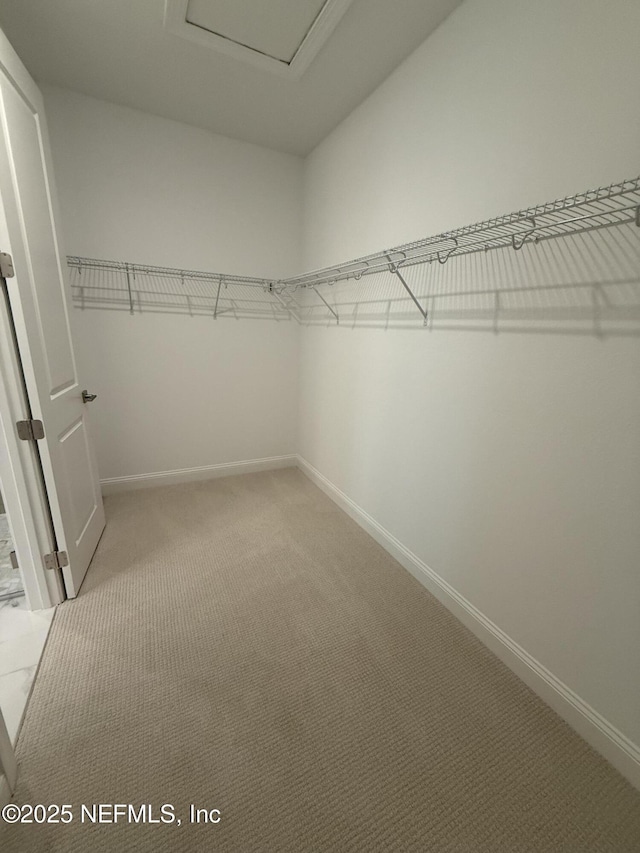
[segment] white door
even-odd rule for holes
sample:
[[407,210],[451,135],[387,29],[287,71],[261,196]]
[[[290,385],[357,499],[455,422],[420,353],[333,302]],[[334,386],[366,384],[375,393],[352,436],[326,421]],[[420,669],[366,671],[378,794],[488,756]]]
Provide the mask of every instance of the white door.
[[87,423],[87,407],[82,398],[82,386],[78,379],[70,331],[67,301],[66,265],[56,226],[57,206],[42,96],[4,35],[0,32],[0,191],[7,234],[0,233],[0,250],[11,254],[16,275],[7,282],[33,419],[43,421],[45,436],[38,444],[59,553],[66,554],[69,563],[62,568],[67,596],[76,596],[105,525],[104,513],[96,465]]

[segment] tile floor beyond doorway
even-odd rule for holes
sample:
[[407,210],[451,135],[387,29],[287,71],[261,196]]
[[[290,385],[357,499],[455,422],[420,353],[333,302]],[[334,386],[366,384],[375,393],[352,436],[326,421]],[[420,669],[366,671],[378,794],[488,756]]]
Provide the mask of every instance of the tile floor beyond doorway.
[[25,598],[0,601],[0,706],[12,743],[16,743],[19,731],[42,652],[49,632],[55,609],[28,611]]
[[[4,512],[0,512],[0,596],[9,595],[14,595],[22,591],[23,587],[21,577],[19,571],[15,570],[11,563],[10,554],[13,549],[13,545],[8,523],[8,517]],[[0,509],[3,509],[1,501],[0,496]]]

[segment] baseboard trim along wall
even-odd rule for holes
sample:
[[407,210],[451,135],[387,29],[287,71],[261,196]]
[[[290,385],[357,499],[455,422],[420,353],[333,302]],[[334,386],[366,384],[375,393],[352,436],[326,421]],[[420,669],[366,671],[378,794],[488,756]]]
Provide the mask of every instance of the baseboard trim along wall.
[[165,471],[103,479],[99,482],[104,496],[120,492],[153,487],[153,486],[168,485],[262,471],[297,466],[297,459],[296,455],[285,455],[264,458]]
[[640,789],[640,747],[635,744],[504,632],[373,518],[302,457],[297,456],[297,465],[304,474],[319,487],[442,603],[517,675],[595,749],[636,787]]

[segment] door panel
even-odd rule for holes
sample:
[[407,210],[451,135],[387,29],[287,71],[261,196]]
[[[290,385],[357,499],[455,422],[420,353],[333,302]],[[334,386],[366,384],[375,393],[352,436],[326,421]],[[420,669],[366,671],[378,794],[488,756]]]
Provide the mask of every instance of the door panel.
[[43,102],[39,91],[4,36],[0,32],[0,187],[10,246],[0,248],[11,253],[16,276],[7,281],[33,417],[44,423],[45,438],[38,442],[59,551],[67,551],[69,565],[62,570],[68,597],[76,596],[104,527],[104,514],[95,459],[90,438],[87,407],[83,402],[73,352],[68,311],[66,268],[56,225],[57,212]]
[[89,442],[84,419],[78,419],[59,439],[67,476],[66,482],[69,486],[69,499],[72,511],[72,518],[73,522],[71,532],[77,546],[81,543],[85,530],[101,507],[97,501],[95,492],[93,488],[93,467]]
[[76,384],[75,368],[62,289],[62,277],[55,274],[59,261],[42,152],[43,146],[39,118],[13,87],[3,86],[2,90],[6,127],[13,169],[18,182],[18,202],[22,223],[22,234],[31,268],[29,282],[32,287],[41,282],[51,282],[47,288],[40,287],[34,303],[38,334],[43,351],[47,390],[53,396]]

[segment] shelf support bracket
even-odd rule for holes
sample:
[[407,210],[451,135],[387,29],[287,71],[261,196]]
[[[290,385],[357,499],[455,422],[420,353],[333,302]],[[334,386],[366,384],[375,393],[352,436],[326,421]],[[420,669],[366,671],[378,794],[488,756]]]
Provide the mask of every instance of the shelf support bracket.
[[218,286],[217,290],[215,303],[214,310],[214,319],[217,319],[218,309],[218,304],[220,293],[222,282],[222,278],[220,278],[218,282]]
[[132,291],[131,284],[131,279],[130,266],[128,263],[126,266],[126,278],[128,295],[129,303],[129,312],[132,316],[134,313],[134,307]]
[[337,325],[339,323],[339,316],[330,304],[324,298],[318,291],[316,287],[311,287],[317,295],[322,301],[331,313],[335,317]]
[[392,273],[396,275],[399,280],[420,312],[421,316],[422,316],[424,325],[426,325],[428,321],[428,311],[424,309],[411,289],[403,276],[400,272],[397,265],[392,262],[388,255],[387,256],[390,264],[389,268]]

